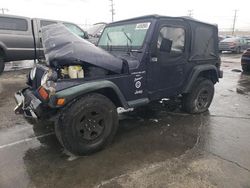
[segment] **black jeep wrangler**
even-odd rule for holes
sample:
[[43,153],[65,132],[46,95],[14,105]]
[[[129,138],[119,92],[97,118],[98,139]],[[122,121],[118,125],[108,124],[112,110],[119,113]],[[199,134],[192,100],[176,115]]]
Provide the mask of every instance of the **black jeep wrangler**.
[[170,17],[151,15],[112,23],[106,26],[96,46],[73,34],[60,24],[44,27],[42,33],[47,65],[38,65],[30,71],[27,83],[28,87],[16,93],[15,97],[18,105],[15,109],[15,113],[22,113],[26,118],[54,120],[56,134],[62,145],[71,152],[78,155],[90,154],[101,149],[111,141],[115,134],[118,126],[118,117],[117,108],[122,107],[126,109],[139,107],[153,101],[177,96],[182,98],[184,110],[190,113],[200,113],[208,110],[214,95],[214,85],[222,76],[220,69],[220,58],[218,52],[218,33],[217,26],[184,17]]

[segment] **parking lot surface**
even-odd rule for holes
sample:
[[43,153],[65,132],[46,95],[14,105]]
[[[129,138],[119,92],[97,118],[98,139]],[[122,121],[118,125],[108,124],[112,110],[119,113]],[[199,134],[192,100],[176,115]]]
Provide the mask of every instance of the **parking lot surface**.
[[[146,109],[120,113],[120,127],[113,143],[104,150],[92,155],[83,157],[73,156],[63,150],[55,137],[52,123],[34,125],[29,123],[21,116],[15,115],[13,111],[15,104],[13,97],[15,91],[25,87],[25,81],[28,70],[8,71],[0,76],[0,170],[0,187],[135,187],[214,187],[225,187],[229,188],[250,187],[250,146],[249,142],[250,128],[250,75],[241,72],[240,61],[240,55],[230,54],[222,54],[222,69],[225,75],[216,86],[214,99],[208,112],[198,115],[185,114],[179,109],[179,105],[170,101],[164,101],[160,103],[150,104]],[[12,64],[8,64],[8,70],[13,70]]]

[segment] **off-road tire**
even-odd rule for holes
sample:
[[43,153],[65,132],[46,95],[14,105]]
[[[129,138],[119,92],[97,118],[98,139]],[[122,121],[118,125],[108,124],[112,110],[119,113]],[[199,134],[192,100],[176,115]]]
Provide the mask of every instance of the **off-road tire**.
[[118,117],[117,110],[114,104],[106,97],[100,94],[95,93],[86,95],[68,106],[62,111],[57,123],[55,123],[55,129],[56,135],[60,143],[70,152],[76,155],[87,155],[99,151],[111,142],[117,130],[118,124]]
[[[4,71],[4,68],[5,68],[5,63],[2,57],[0,56],[0,75],[1,75],[1,73]],[[1,54],[0,54],[1,55]]]
[[202,78],[198,78],[194,85],[193,86],[191,91],[183,96],[183,110],[189,113],[195,114],[200,113],[207,111],[212,101],[214,94],[214,85],[212,81],[208,79]]

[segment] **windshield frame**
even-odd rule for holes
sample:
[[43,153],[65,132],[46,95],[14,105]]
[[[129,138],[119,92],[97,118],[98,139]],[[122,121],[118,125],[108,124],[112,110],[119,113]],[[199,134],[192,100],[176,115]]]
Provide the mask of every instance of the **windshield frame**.
[[[132,50],[138,51],[142,50],[145,45],[145,43],[148,37],[150,32],[149,31],[151,30],[153,23],[151,19],[147,19],[143,20],[136,20],[118,23],[114,23],[109,24],[104,28],[102,33],[97,43],[97,46],[106,50],[112,49],[112,51],[119,51]],[[105,33],[104,31],[108,28],[120,26],[126,25],[139,24],[141,23],[150,23],[150,24],[146,32],[145,36],[141,45],[142,46],[131,46],[131,44],[132,43],[128,42],[128,45],[115,45],[117,46],[111,45],[99,45],[100,40],[103,36]]]

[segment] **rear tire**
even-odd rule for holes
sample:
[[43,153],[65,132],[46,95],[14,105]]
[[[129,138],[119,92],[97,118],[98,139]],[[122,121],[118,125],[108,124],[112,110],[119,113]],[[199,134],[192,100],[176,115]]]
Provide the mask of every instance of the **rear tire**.
[[184,95],[183,98],[183,108],[186,112],[194,114],[199,113],[201,113],[207,111],[212,101],[214,94],[214,85],[212,81],[204,78],[199,78],[195,83],[190,93]]
[[111,142],[117,130],[118,124],[118,117],[117,110],[114,104],[106,97],[100,94],[88,94],[64,109],[59,118],[58,123],[55,124],[56,135],[59,141],[67,150],[76,155],[85,155],[93,153],[98,151],[105,147],[109,143]]

